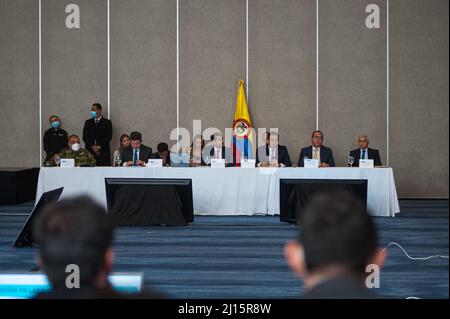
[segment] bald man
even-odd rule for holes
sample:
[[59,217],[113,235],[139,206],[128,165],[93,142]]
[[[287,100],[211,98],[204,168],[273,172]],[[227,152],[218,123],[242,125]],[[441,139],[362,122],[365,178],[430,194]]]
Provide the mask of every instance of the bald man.
[[368,147],[369,143],[369,140],[367,136],[367,135],[363,134],[359,135],[358,140],[359,148],[351,151],[349,155],[354,157],[354,162],[353,166],[359,167],[359,159],[373,159],[374,161],[374,166],[382,166],[382,163],[380,157],[379,152],[377,149],[373,149]]

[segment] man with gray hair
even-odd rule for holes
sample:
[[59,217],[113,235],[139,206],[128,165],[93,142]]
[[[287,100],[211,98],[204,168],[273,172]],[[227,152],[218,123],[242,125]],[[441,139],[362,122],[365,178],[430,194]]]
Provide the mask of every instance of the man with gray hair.
[[366,134],[360,134],[358,140],[359,148],[351,151],[349,155],[354,157],[354,162],[353,166],[359,166],[359,159],[372,159],[374,162],[374,166],[382,166],[382,163],[380,157],[379,152],[377,149],[373,149],[368,147],[369,143],[369,140]]

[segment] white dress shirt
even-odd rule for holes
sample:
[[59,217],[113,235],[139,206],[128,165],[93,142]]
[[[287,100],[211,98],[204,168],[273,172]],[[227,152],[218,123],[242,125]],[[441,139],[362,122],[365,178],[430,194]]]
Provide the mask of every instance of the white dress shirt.
[[269,151],[269,163],[272,164],[272,160],[278,160],[277,149],[275,148],[271,148],[270,146],[268,147]]
[[222,148],[218,148],[214,147],[214,158],[217,159],[222,159]]

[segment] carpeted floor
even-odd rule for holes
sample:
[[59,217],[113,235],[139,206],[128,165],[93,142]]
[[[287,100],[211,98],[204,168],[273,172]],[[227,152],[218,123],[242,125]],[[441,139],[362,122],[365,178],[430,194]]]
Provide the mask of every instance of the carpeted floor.
[[[299,228],[279,222],[278,217],[264,216],[196,216],[193,225],[186,227],[124,227],[117,229],[115,242],[116,254],[115,272],[143,272],[145,284],[173,298],[298,298],[304,289],[301,281],[294,277],[286,265],[283,255],[283,246],[286,241],[294,238]],[[385,245],[392,241],[401,244],[412,257],[425,257],[431,255],[449,255],[448,200],[401,200],[401,213],[395,218],[375,218],[380,235],[380,244]],[[398,247],[390,247],[386,266],[382,269],[380,293],[403,298],[412,296],[422,298],[449,298],[449,259],[435,259],[420,261],[409,260]],[[25,272],[35,266],[36,248],[15,249],[11,245],[32,208],[32,203],[13,206],[0,206],[0,272],[13,271]]]

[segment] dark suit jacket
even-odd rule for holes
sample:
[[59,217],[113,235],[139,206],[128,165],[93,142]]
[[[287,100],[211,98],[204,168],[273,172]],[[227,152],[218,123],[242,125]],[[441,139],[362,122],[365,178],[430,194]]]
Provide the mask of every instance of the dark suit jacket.
[[373,289],[369,289],[364,286],[364,283],[360,283],[357,279],[345,277],[340,277],[342,278],[337,278],[328,280],[321,283],[305,293],[302,297],[302,299],[383,299],[389,297],[384,297],[375,293]]
[[[292,166],[292,163],[287,149],[286,146],[280,145],[278,145],[277,155],[278,157],[278,163],[287,166],[287,167]],[[257,151],[256,158],[256,164],[258,164],[261,162],[268,162],[269,158],[269,147],[270,146],[266,145],[264,146],[260,146]]]
[[[169,153],[166,158],[166,163],[163,162],[163,166],[168,166],[172,165],[170,163],[170,153]],[[155,152],[153,155],[153,159],[162,159],[158,152]]]
[[[380,157],[379,152],[377,149],[368,148],[368,159],[373,159],[374,161],[374,165],[377,166],[381,166],[382,164]],[[359,167],[360,152],[362,151],[358,148],[359,149],[352,150],[349,155],[354,157],[354,162],[353,166]]]
[[[102,117],[97,125],[95,123],[95,119],[93,118],[86,120],[84,125],[83,132],[83,140],[85,144],[85,148],[92,153],[95,157],[98,166],[110,166],[111,164],[110,142],[112,137],[112,125],[111,121],[103,117]],[[99,145],[101,148],[99,156],[95,156],[92,147],[94,145]]]
[[[148,159],[152,159],[153,155],[152,148],[141,144],[139,154],[139,160],[146,162],[148,162]],[[122,163],[124,163],[129,161],[133,161],[133,153],[134,155],[133,148],[130,146],[123,150],[121,155]]]
[[[222,152],[221,150],[222,159],[225,159],[226,161],[226,166],[234,166],[235,164],[234,156],[233,151],[232,149],[224,146],[222,146]],[[212,145],[211,148],[209,151],[211,158],[214,156],[214,148]]]
[[68,143],[68,135],[65,130],[60,128],[56,129],[52,128],[47,129],[44,134],[43,141],[44,149],[47,155],[45,160],[47,161],[50,160],[53,155],[60,152],[62,150],[67,147]]
[[[319,162],[322,163],[322,162],[327,163],[330,167],[334,167],[335,165],[334,159],[333,156],[332,151],[331,149],[327,147],[322,145],[320,148],[320,158]],[[306,155],[311,160],[313,156],[312,151],[312,145],[301,149],[298,161],[298,166],[300,167],[304,167],[304,161],[303,159]]]

